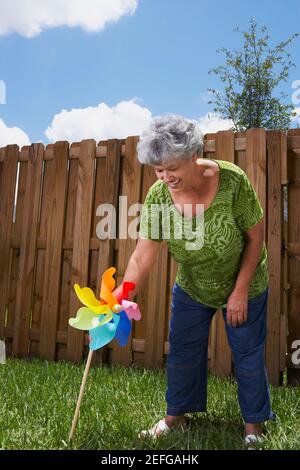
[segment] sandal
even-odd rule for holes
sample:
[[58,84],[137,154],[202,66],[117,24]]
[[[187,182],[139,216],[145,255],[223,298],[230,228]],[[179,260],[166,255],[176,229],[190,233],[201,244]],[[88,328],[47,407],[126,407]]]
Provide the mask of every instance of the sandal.
[[187,427],[186,423],[181,423],[181,424],[171,428],[167,425],[164,419],[162,419],[151,428],[148,430],[144,430],[139,433],[138,437],[140,438],[151,437],[155,439],[159,438],[161,435],[165,435],[175,430],[179,429],[183,431],[187,429]]
[[263,435],[261,435],[249,434],[245,436],[244,442],[248,449],[251,450],[262,450],[261,446],[260,448],[259,446],[264,443],[264,439]]
[[[164,419],[162,419],[151,428],[147,430],[144,430],[139,433],[138,437],[141,438],[151,437],[155,439],[159,437],[163,434],[165,435],[165,434],[169,433],[173,430],[166,424]],[[158,434],[157,431],[161,431]]]

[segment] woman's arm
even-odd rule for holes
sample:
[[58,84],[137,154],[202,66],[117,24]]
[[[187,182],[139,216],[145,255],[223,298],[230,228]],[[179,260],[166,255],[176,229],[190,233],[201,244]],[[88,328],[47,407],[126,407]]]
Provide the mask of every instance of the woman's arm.
[[245,232],[246,243],[244,248],[240,270],[235,283],[235,289],[240,290],[248,290],[250,286],[252,278],[255,272],[258,262],[260,258],[263,245],[264,237],[264,228],[263,219],[261,219],[255,226]]
[[228,324],[235,327],[244,323],[247,319],[248,297],[248,290],[250,286],[252,278],[255,272],[258,262],[260,258],[263,245],[264,237],[263,226],[264,228],[263,219],[261,219],[255,226],[245,232],[246,241],[244,249],[240,268],[234,288],[228,299],[227,306],[227,320]]
[[[159,250],[160,244],[156,241],[148,239],[139,238],[135,249],[128,263],[124,276],[124,281],[133,282],[136,284],[135,289],[129,293],[130,301],[134,297],[141,287],[145,281],[155,261]],[[113,293],[116,295],[122,288],[120,285]]]

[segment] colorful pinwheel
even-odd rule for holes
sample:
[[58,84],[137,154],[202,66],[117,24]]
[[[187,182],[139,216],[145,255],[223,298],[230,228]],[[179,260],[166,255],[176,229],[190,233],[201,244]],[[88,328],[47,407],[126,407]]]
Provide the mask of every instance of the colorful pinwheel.
[[137,304],[128,300],[128,293],[135,288],[135,284],[131,282],[125,282],[122,284],[123,292],[117,299],[112,293],[115,287],[115,281],[112,275],[117,271],[113,266],[103,273],[100,294],[100,300],[96,299],[95,295],[91,289],[87,287],[82,288],[77,284],[74,285],[75,292],[80,301],[86,306],[78,310],[75,318],[70,318],[69,321],[70,326],[82,330],[89,330],[90,340],[90,349],[95,350],[101,348],[113,339],[117,339],[121,347],[126,345],[131,331],[131,319],[138,321],[141,317],[141,313]]
[[69,318],[69,325],[80,330],[89,330],[90,340],[90,349],[78,398],[69,438],[71,440],[74,435],[77,423],[85,385],[91,363],[93,351],[100,348],[108,343],[113,339],[117,339],[121,347],[126,345],[131,331],[131,320],[140,320],[141,316],[140,310],[137,304],[128,300],[128,293],[135,288],[134,282],[123,282],[122,287],[122,292],[116,298],[112,293],[115,287],[115,281],[113,277],[116,270],[113,266],[103,273],[100,292],[100,300],[97,299],[91,289],[87,287],[82,288],[77,284],[74,285],[75,292],[80,301],[86,306],[78,310],[75,318]]

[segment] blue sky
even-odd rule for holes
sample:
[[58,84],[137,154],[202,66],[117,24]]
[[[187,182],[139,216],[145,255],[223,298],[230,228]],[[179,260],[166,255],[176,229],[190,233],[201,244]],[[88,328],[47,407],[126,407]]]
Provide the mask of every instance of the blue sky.
[[[97,138],[124,137],[129,134],[138,134],[152,116],[174,113],[198,120],[205,126],[207,113],[214,108],[204,99],[208,87],[222,88],[218,78],[208,74],[208,69],[223,63],[223,55],[216,52],[217,48],[242,49],[242,34],[232,31],[237,25],[243,30],[247,29],[251,17],[255,16],[260,25],[267,25],[271,45],[277,44],[295,32],[300,32],[300,0],[288,0],[284,2],[269,0],[245,2],[234,0],[204,2],[200,0],[132,0],[132,5],[136,3],[134,11],[122,13],[116,21],[106,23],[103,29],[88,32],[81,26],[69,27],[67,14],[66,24],[46,29],[42,26],[39,34],[28,37],[35,2],[49,4],[47,0],[0,0],[0,9],[6,12],[0,21],[0,78],[6,85],[6,103],[0,105],[0,118],[3,122],[0,132],[0,145],[6,145],[15,136],[20,139],[20,144],[27,142],[11,130],[16,127],[26,135],[30,142],[42,141],[47,144],[51,141],[66,139],[72,141],[90,137]],[[288,49],[297,67],[292,69],[289,79],[281,89],[288,95],[287,102],[291,102],[292,82],[300,79],[300,37]],[[101,4],[103,0],[90,0],[90,7],[87,0],[78,0],[74,3],[92,8],[95,3]],[[214,129],[222,128],[222,120],[214,119]],[[57,5],[57,12],[51,10],[51,18],[61,14]],[[23,23],[28,24],[28,33],[21,30]],[[10,30],[5,22],[6,17],[12,22]],[[91,15],[87,20],[87,28],[94,14],[91,10]],[[131,0],[116,0],[117,4],[123,1],[129,5]],[[95,15],[102,15],[101,9],[95,9]],[[50,128],[47,138],[44,132]],[[52,121],[57,114],[57,122]]]

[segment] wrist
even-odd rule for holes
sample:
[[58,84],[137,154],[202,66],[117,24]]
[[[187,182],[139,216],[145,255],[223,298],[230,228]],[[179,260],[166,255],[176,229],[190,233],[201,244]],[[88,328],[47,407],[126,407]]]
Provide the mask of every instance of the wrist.
[[236,284],[234,288],[234,291],[237,292],[241,293],[248,294],[249,286],[242,285]]

